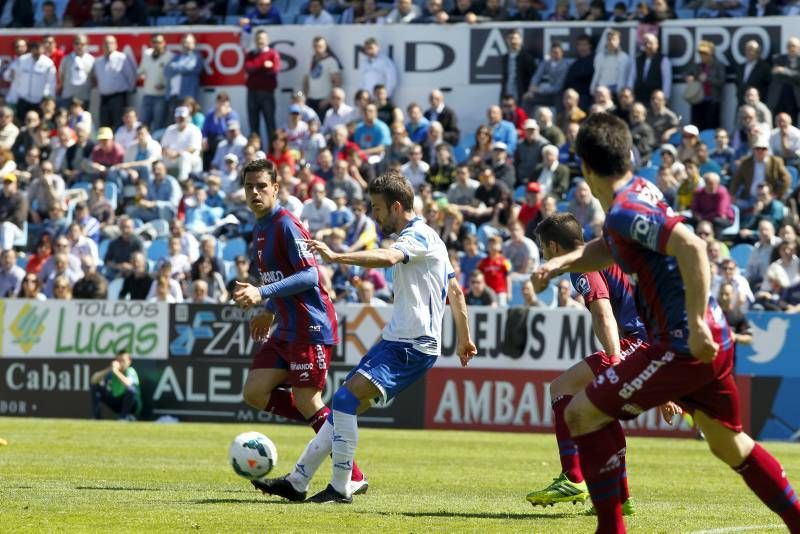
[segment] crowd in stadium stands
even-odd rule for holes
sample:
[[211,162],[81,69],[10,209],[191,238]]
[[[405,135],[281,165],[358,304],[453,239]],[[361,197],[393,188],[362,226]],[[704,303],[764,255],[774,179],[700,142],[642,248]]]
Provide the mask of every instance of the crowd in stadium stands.
[[[237,171],[254,159],[267,158],[277,164],[281,204],[335,250],[367,249],[392,243],[368,216],[367,183],[386,169],[398,169],[418,191],[417,210],[445,240],[469,304],[580,307],[580,299],[564,279],[539,296],[527,280],[541,256],[533,237],[539,220],[564,209],[576,215],[588,239],[601,233],[605,213],[583,178],[573,145],[581,123],[591,113],[612,112],[630,123],[637,174],[653,182],[706,242],[714,270],[714,289],[732,315],[747,309],[800,311],[800,261],[797,251],[800,150],[800,39],[790,38],[786,53],[764,60],[757,41],[746,44],[746,61],[729,72],[717,60],[712,42],[698,43],[699,61],[690,66],[682,94],[674,95],[672,66],[659,50],[658,23],[676,15],[665,0],[640,3],[631,13],[619,2],[609,14],[602,0],[557,1],[551,12],[542,0],[426,1],[397,0],[393,5],[337,0],[274,3],[121,0],[97,2],[0,0],[0,25],[48,28],[146,25],[155,22],[202,24],[232,20],[253,36],[245,61],[247,100],[236,105],[220,91],[211,110],[199,107],[202,61],[193,34],[183,35],[181,51],[168,52],[163,35],[155,33],[139,64],[118,50],[114,35],[106,36],[99,57],[87,53],[87,36],[77,33],[69,50],[58,49],[52,36],[14,42],[15,57],[1,71],[10,86],[0,110],[0,295],[34,299],[117,298],[172,302],[228,302],[234,280],[247,280],[251,267],[247,247],[254,218],[246,206]],[[587,35],[576,38],[570,58],[556,41],[543,59],[526,52],[520,31],[508,31],[500,89],[488,88],[485,122],[473,133],[459,130],[459,115],[433,87],[426,102],[395,103],[392,97],[402,78],[376,38],[366,39],[356,84],[362,89],[348,95],[342,88],[346,72],[324,38],[313,38],[314,56],[300,87],[294,88],[286,124],[277,124],[276,99],[281,56],[269,46],[268,26],[285,23],[442,23],[576,18],[583,20],[639,20],[643,29],[635,57],[621,50],[619,33],[611,29],[599,45]],[[337,301],[382,305],[392,299],[391,272],[327,264],[323,279]],[[800,13],[798,2],[725,0],[689,3],[693,16],[753,16]],[[719,127],[726,75],[736,76],[738,115],[732,132]],[[683,98],[692,108],[683,122],[668,105]],[[93,90],[99,102],[97,117],[89,112]],[[133,91],[139,91],[138,108],[131,107]]]

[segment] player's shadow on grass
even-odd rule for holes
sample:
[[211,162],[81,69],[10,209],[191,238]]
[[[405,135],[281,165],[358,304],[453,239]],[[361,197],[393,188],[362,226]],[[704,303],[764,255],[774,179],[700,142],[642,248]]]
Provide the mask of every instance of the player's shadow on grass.
[[555,519],[574,518],[582,515],[579,513],[496,513],[467,513],[440,511],[436,512],[395,512],[397,513],[385,512],[366,511],[358,513],[392,516],[398,515],[408,517],[439,517],[454,518],[477,519],[525,520],[532,519]]
[[244,499],[222,498],[224,499],[199,499],[190,502],[197,505],[218,504],[294,504],[282,499],[278,500],[268,500],[260,498]]
[[84,490],[107,491],[163,491],[163,488],[151,487],[129,487],[107,486],[76,486],[75,489],[78,490]]

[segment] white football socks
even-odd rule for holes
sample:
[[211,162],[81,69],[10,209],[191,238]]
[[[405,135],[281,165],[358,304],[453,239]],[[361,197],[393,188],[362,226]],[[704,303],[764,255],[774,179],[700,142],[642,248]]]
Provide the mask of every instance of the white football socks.
[[334,433],[334,429],[333,425],[330,421],[326,421],[314,438],[310,441],[298,460],[293,470],[287,477],[287,479],[297,491],[307,491],[311,480],[323,461],[330,455],[332,448],[332,440]]
[[336,491],[343,495],[350,496],[349,483],[351,479],[352,469],[358,438],[357,416],[335,410],[333,411],[334,429],[332,443],[333,474],[331,484]]

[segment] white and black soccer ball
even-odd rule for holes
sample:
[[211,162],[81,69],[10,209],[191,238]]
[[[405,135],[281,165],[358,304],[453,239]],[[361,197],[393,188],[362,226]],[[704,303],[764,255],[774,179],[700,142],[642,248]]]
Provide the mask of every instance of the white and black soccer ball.
[[277,463],[277,449],[271,440],[259,432],[244,432],[235,438],[229,449],[229,461],[234,471],[239,475],[249,480],[259,479],[267,475]]

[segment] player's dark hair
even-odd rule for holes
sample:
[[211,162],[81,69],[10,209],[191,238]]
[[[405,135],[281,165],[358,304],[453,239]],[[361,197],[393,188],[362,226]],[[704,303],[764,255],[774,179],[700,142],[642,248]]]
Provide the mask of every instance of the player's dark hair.
[[536,226],[535,234],[539,243],[543,248],[549,244],[554,242],[567,251],[571,251],[584,243],[583,236],[583,230],[580,224],[572,213],[555,213],[542,221]]
[[240,176],[240,184],[244,186],[247,173],[256,173],[265,172],[271,182],[276,183],[277,181],[277,169],[274,163],[267,159],[262,159],[258,160],[255,160],[247,164],[242,170]]
[[589,116],[581,125],[576,140],[576,152],[587,167],[602,177],[609,177],[622,176],[631,169],[631,160],[632,140],[629,128],[626,123],[614,115],[607,113],[597,113]]
[[384,199],[388,208],[396,201],[400,203],[404,211],[413,211],[414,192],[412,186],[404,176],[399,172],[394,169],[380,175],[371,182],[368,190],[370,195],[381,195]]

